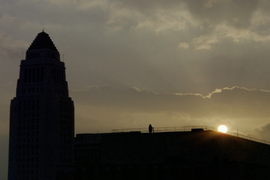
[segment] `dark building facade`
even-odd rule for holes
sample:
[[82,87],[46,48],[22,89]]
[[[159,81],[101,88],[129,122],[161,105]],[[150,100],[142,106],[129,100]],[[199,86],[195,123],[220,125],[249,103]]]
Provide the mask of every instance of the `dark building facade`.
[[77,134],[75,141],[75,152],[76,180],[86,180],[91,179],[95,180],[114,179],[122,180],[127,179],[158,179],[162,180],[167,179],[236,179],[270,179],[270,145],[260,143],[218,132],[209,130],[200,130],[181,132],[147,133],[134,132],[126,133],[86,134]]
[[11,101],[10,114],[10,130],[9,157],[8,180],[52,180],[72,167],[74,162],[74,151],[73,147],[74,139],[74,105],[72,100],[69,96],[68,87],[65,74],[65,63],[60,61],[60,56],[58,51],[48,34],[44,32],[40,32],[36,37],[26,52],[26,59],[21,61],[19,78],[17,84],[16,97]]

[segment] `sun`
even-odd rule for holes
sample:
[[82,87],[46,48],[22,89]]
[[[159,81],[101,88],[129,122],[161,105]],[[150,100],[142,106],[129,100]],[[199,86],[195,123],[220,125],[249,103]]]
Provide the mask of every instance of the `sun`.
[[227,127],[225,125],[221,125],[218,127],[218,131],[224,133],[228,132],[227,131]]

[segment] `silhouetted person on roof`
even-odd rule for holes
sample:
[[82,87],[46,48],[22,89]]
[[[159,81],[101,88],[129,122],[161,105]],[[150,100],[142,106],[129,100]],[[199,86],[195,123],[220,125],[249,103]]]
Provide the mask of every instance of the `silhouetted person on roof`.
[[152,133],[153,129],[152,125],[150,123],[149,128],[149,133]]

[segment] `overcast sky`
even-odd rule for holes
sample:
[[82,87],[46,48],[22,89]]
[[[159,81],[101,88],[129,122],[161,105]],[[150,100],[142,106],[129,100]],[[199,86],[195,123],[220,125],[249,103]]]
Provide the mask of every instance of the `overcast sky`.
[[216,127],[220,124],[226,124],[231,132],[239,131],[252,136],[270,141],[270,17],[270,2],[266,0],[154,0],[2,0],[0,8],[0,98],[0,179],[7,179],[7,169],[9,114],[10,101],[15,95],[17,80],[19,76],[20,59],[24,59],[24,54],[38,33],[44,28],[51,38],[61,54],[61,60],[65,62],[70,94],[75,103],[75,109],[76,133],[89,132],[109,132],[113,129],[130,128],[146,128],[150,123],[155,127],[171,127],[189,125],[204,125]]

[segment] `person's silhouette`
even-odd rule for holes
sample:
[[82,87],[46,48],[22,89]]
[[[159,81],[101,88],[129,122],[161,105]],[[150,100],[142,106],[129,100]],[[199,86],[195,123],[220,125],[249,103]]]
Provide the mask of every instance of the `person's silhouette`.
[[152,133],[153,129],[152,125],[150,123],[149,128],[149,133]]

